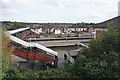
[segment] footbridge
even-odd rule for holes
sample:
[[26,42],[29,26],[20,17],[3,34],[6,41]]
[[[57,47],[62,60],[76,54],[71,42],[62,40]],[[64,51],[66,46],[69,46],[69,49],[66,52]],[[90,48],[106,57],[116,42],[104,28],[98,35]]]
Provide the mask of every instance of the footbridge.
[[58,53],[57,52],[42,45],[37,43],[32,43],[28,42],[28,38],[36,37],[39,38],[40,36],[40,34],[34,31],[29,28],[21,28],[19,29],[5,32],[9,35],[9,36],[11,40],[11,42],[10,42],[8,47],[14,46],[12,47],[14,47],[14,51],[13,52],[15,55],[30,61],[32,62],[36,61],[40,61],[44,63],[48,63],[48,62],[52,64],[53,66],[57,67],[58,55]]

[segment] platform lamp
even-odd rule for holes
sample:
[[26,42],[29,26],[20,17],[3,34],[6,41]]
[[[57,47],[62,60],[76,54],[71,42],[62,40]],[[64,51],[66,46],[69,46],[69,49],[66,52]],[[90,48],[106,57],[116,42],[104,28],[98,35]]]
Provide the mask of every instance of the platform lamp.
[[63,32],[66,34],[65,37],[66,35],[65,39],[66,37],[66,41],[67,43],[67,32]]

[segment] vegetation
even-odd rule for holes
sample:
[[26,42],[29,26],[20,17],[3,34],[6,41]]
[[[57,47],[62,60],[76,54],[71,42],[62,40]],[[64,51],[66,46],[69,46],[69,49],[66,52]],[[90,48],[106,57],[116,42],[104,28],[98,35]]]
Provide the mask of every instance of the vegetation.
[[42,71],[44,70],[39,71],[38,74],[39,78],[56,78],[58,73],[55,69],[50,69],[52,70],[48,70]]
[[70,37],[70,35],[67,35],[67,37]]
[[25,69],[21,69],[21,72],[15,68],[10,68],[5,72],[6,74],[6,76],[2,79],[9,79],[22,78],[39,78],[37,74],[37,73],[32,72],[31,70],[27,69],[23,68]]
[[76,26],[80,26],[91,25],[97,25],[94,23],[90,23],[80,22],[82,23],[77,23]]
[[10,68],[5,72],[6,76],[2,79],[9,79],[22,78],[37,78],[41,79],[46,78],[46,79],[53,78],[65,78],[74,77],[71,75],[70,77],[70,73],[69,73],[64,69],[63,69],[60,71],[59,71],[55,69],[41,70],[38,72],[37,73],[32,71],[32,70],[27,69],[25,68],[21,69],[21,72],[15,68]]
[[98,39],[91,40],[89,43],[89,48],[85,49],[81,52],[79,52],[79,55],[75,61],[74,64],[69,64],[66,68],[62,69],[59,71],[55,69],[47,70],[42,70],[37,73],[34,72],[28,69],[21,69],[21,71],[20,73],[17,69],[9,68],[8,65],[10,64],[8,59],[9,59],[10,52],[7,51],[7,49],[6,45],[8,44],[9,40],[9,39],[5,36],[3,36],[4,38],[4,40],[8,40],[7,42],[5,41],[3,41],[3,45],[1,46],[5,46],[3,48],[3,66],[4,78],[118,78],[119,74],[119,69],[118,65],[120,50],[120,28],[118,29],[114,29],[109,25],[108,31],[104,33],[101,34]]
[[15,29],[27,27],[27,24],[26,23],[18,22],[12,22],[8,21],[10,22],[3,22],[3,26],[5,27],[8,26],[12,26],[6,30],[15,30]]
[[12,26],[6,30],[14,30],[20,28],[27,27],[27,25],[32,26],[35,24],[38,25],[42,25],[46,26],[44,25],[51,27],[52,28],[54,26],[59,27],[61,25],[68,25],[79,26],[92,25],[97,25],[94,23],[87,23],[83,22],[75,24],[71,23],[30,23],[18,22],[4,21],[2,21],[2,25],[5,26]]
[[6,31],[4,27],[2,30],[2,73],[4,78],[5,72],[6,71],[7,71],[11,63],[11,55],[12,51],[14,48],[13,47],[9,47],[8,49],[8,44],[10,41],[9,37],[7,35],[6,37],[5,31]]
[[79,35],[75,35],[75,37],[79,37]]
[[71,66],[68,67],[70,68],[67,68],[69,72],[70,73],[72,73],[69,75],[74,75],[74,77],[87,78],[118,78],[119,72],[118,62],[119,58],[118,57],[120,53],[120,36],[119,32],[120,30],[111,28],[110,26],[108,31],[104,33],[99,36],[99,39],[91,40],[89,44],[89,48],[84,50],[82,50],[84,51],[79,53],[79,57],[76,59],[75,63]]
[[58,36],[59,39],[61,36]]
[[23,75],[20,74],[17,69],[13,68],[8,69],[5,73],[6,73],[6,76],[3,78],[6,79],[13,79],[18,78],[22,78]]
[[47,24],[47,26],[52,27],[52,25],[51,24]]

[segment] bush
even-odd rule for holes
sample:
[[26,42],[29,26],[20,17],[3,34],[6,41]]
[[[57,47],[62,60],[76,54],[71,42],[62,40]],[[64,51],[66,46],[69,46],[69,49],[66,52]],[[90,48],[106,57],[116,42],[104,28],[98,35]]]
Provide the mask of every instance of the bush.
[[116,30],[118,29],[114,29],[110,28],[108,31],[100,35],[98,39],[91,40],[89,44],[89,48],[84,50],[82,53],[79,54],[82,54],[78,56],[73,65],[69,71],[71,71],[72,75],[82,78],[86,77],[87,78],[118,78],[119,69],[118,64],[118,60],[119,60],[118,56],[120,51],[119,47],[120,49],[120,35],[119,31]]
[[75,35],[75,37],[79,37],[79,35]]
[[49,69],[51,70],[43,70],[45,71],[42,70],[38,72],[39,79],[40,78],[58,78],[58,74],[59,72],[58,71],[54,69]]
[[21,78],[39,78],[37,74],[38,73],[35,73],[32,71],[28,69],[23,68],[22,70],[21,68],[21,73],[15,68],[10,68],[9,70],[4,73],[6,74],[4,78],[4,79],[8,79]]
[[6,74],[7,75],[3,78],[8,79],[6,78],[12,79],[19,78],[23,78],[23,75],[21,73],[20,74],[18,70],[14,68],[10,68],[9,70],[5,72]]
[[70,37],[70,35],[67,35],[67,37]]
[[38,78],[38,75],[29,69],[24,68],[20,70],[22,71],[22,73],[24,76],[24,78]]
[[18,29],[18,27],[12,27],[8,30],[14,30]]
[[57,36],[60,37],[62,36]]

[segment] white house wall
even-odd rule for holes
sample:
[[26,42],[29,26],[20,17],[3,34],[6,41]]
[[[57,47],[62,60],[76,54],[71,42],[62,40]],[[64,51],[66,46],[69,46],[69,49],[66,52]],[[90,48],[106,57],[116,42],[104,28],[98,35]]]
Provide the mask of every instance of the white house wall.
[[59,30],[55,30],[55,34],[61,34],[61,31]]
[[42,33],[42,28],[38,29],[38,32],[41,33]]

